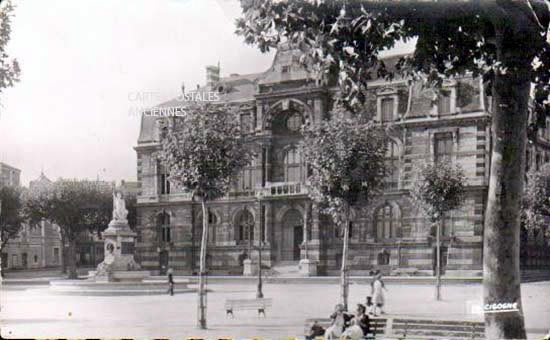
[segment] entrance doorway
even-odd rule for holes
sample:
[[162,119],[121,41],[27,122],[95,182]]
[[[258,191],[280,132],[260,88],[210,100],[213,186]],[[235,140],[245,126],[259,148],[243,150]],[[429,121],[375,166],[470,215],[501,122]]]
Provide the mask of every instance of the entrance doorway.
[[298,210],[293,209],[288,211],[284,216],[282,220],[282,227],[280,241],[280,247],[281,251],[279,261],[296,261],[300,260],[300,246],[303,240],[303,222],[301,214]]
[[159,263],[160,275],[166,275],[167,273],[169,256],[168,251],[164,250],[159,253]]
[[293,260],[298,261],[300,260],[300,245],[302,244],[303,240],[303,228],[300,224],[300,226],[295,226],[294,229],[294,245]]
[[28,255],[27,253],[23,253],[22,256],[22,266],[23,268],[27,268],[28,264]]

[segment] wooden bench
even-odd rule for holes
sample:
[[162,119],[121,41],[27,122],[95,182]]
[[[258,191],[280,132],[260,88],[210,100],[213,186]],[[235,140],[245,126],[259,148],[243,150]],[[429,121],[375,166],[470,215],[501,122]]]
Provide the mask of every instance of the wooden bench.
[[[374,339],[378,339],[382,338],[385,333],[386,323],[387,322],[386,318],[374,317],[369,317],[370,333],[364,338],[369,340]],[[315,318],[311,319],[307,319],[305,325],[305,335],[309,334],[310,329],[314,322],[321,326],[326,330],[332,323],[332,319],[328,318]]]
[[401,276],[405,275],[406,276],[413,276],[417,275],[419,271],[418,270],[417,268],[409,267],[405,268],[396,268],[391,271],[392,275]]
[[393,318],[388,320],[387,328],[385,336],[388,337],[403,339],[407,338],[416,339],[436,339],[440,338],[445,339],[467,339],[471,340],[478,339],[484,339],[484,335],[485,327],[483,322],[469,321],[455,321],[445,320],[423,319],[401,318]]
[[[370,333],[364,339],[420,339],[428,339],[477,340],[484,339],[484,332],[485,328],[483,322],[469,321],[457,321],[426,319],[398,318],[377,318],[370,317]],[[326,330],[331,324],[332,320],[328,318],[315,318],[306,320],[305,329],[305,334],[308,334],[312,324],[316,321],[321,326]]]
[[272,299],[267,299],[261,298],[259,299],[238,299],[226,300],[225,304],[226,316],[230,315],[234,318],[233,312],[236,310],[257,310],[259,317],[262,313],[265,318],[265,311],[267,307],[271,307],[272,303]]

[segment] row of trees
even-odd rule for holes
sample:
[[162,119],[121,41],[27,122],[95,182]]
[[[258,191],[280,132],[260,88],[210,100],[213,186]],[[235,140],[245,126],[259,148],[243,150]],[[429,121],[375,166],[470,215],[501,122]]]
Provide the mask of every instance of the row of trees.
[[[358,211],[367,207],[372,199],[379,194],[384,185],[385,175],[385,157],[388,140],[384,129],[365,118],[353,116],[342,106],[332,112],[331,118],[314,124],[307,124],[302,127],[301,151],[311,171],[308,181],[310,198],[317,203],[323,213],[331,216],[334,222],[341,227],[344,235],[341,274],[341,301],[347,308],[348,296],[347,264],[349,237],[349,224],[352,210]],[[170,171],[170,182],[193,194],[193,199],[200,202],[203,210],[203,221],[200,261],[198,303],[198,327],[206,329],[206,288],[205,284],[208,223],[207,203],[225,195],[230,189],[233,181],[241,169],[251,162],[261,147],[241,136],[238,122],[239,106],[234,106],[196,102],[188,103],[184,114],[178,117],[165,118],[161,124],[167,128],[161,139],[163,148],[156,155]],[[433,222],[439,221],[447,212],[459,206],[463,198],[464,175],[460,169],[444,163],[424,166],[418,173],[420,186],[415,186],[412,196]]]
[[[68,278],[77,278],[76,265],[76,244],[80,237],[85,236],[88,232],[100,235],[103,230],[107,228],[112,216],[112,197],[110,189],[94,181],[60,179],[47,187],[34,190],[6,187],[0,189],[1,210],[0,215],[0,228],[2,239],[0,250],[3,250],[8,241],[15,238],[25,223],[31,228],[38,228],[41,222],[45,220],[58,226],[61,236],[61,242],[64,247],[62,265],[64,269],[68,267]],[[135,205],[135,197],[130,197],[127,201],[129,225],[135,227],[136,216]]]

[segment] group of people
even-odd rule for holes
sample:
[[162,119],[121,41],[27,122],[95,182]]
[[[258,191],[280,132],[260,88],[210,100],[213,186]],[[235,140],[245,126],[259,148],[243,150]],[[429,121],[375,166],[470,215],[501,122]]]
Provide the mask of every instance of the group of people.
[[366,304],[357,304],[356,310],[354,314],[346,312],[343,304],[336,304],[334,311],[330,317],[332,321],[330,326],[326,330],[316,322],[314,322],[306,339],[311,340],[323,335],[326,340],[337,339],[342,339],[359,340],[370,333],[370,326],[369,315],[375,316],[385,313],[383,308],[385,303],[384,290],[386,290],[381,273],[376,271],[371,282],[371,295],[366,297]]

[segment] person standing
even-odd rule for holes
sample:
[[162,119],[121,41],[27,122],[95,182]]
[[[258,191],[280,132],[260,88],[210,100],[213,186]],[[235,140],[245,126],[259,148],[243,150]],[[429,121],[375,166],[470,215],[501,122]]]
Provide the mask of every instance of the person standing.
[[171,268],[169,268],[168,271],[168,292],[172,297],[174,294],[174,283],[175,285],[173,278],[173,272]]
[[373,315],[377,317],[377,310],[379,310],[381,315],[385,313],[383,309],[385,302],[384,290],[387,290],[382,279],[382,274],[379,272],[375,274],[373,282],[371,284],[371,291],[373,307]]

